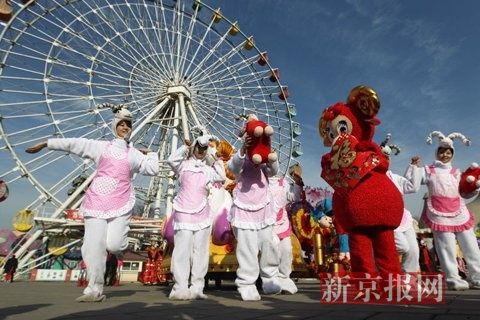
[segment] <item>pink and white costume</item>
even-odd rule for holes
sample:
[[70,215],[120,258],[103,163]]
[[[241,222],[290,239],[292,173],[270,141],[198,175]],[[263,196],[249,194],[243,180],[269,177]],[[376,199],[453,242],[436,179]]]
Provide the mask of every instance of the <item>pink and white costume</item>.
[[301,187],[297,185],[290,185],[285,179],[275,176],[269,178],[269,185],[272,198],[272,204],[277,217],[274,227],[274,233],[279,237],[279,272],[278,276],[280,285],[282,290],[291,294],[295,294],[298,290],[294,282],[289,278],[292,271],[292,262],[293,258],[291,238],[292,230],[286,207],[288,203],[300,200],[301,192]]
[[[213,166],[209,166],[203,161],[197,159],[193,156],[189,158],[189,150],[187,146],[181,146],[169,156],[168,163],[178,177],[179,190],[173,202],[174,236],[174,250],[172,256],[171,270],[175,279],[175,283],[170,294],[169,298],[182,300],[202,298],[208,298],[203,294],[204,278],[208,270],[209,252],[209,240],[212,218],[208,201],[209,190],[213,182],[223,182],[225,178],[225,169],[221,159],[214,162]],[[191,286],[188,288],[188,279],[191,274]]]
[[[427,185],[429,193],[426,209],[422,214],[422,219],[432,230],[437,254],[449,288],[457,290],[465,290],[470,286],[480,290],[480,252],[473,229],[474,223],[474,218],[467,208],[464,201],[460,196],[458,189],[461,173],[457,168],[452,168],[451,163],[445,164],[437,160],[431,165],[425,167],[424,175],[421,182]],[[458,271],[456,256],[456,242],[457,240],[462,251],[468,267],[468,279],[470,284],[461,278]]]
[[[407,272],[416,272],[420,271],[419,260],[419,248],[416,235],[413,224],[413,219],[410,212],[405,207],[400,225],[394,231],[395,242],[398,253],[402,255],[402,264],[401,262],[402,271]],[[411,165],[407,171],[409,174],[408,178],[393,173],[389,170],[386,175],[391,179],[402,195],[417,192],[419,189],[422,176],[421,173],[421,168]]]
[[135,203],[135,196],[132,183],[134,173],[152,176],[158,174],[159,167],[157,154],[153,152],[144,155],[139,151],[128,145],[124,139],[116,139],[112,141],[101,141],[78,138],[67,138],[65,139],[49,139],[47,145],[49,149],[69,152],[94,161],[97,166],[96,174],[91,184],[85,194],[80,210],[85,218],[85,231],[82,249],[82,256],[87,268],[88,285],[84,291],[85,295],[101,296],[103,292],[104,277],[107,254],[107,250],[115,254],[124,250],[128,247],[127,235],[129,228],[129,219]]
[[[279,262],[278,247],[278,237],[274,236],[273,225],[276,220],[276,212],[274,212],[271,196],[268,186],[268,178],[278,174],[278,162],[256,165],[247,157],[241,155],[238,151],[227,164],[229,168],[237,178],[237,184],[233,192],[233,205],[228,219],[232,225],[237,240],[236,255],[239,265],[235,282],[243,300],[248,301],[260,300],[261,298],[256,288],[255,283],[259,275],[262,277],[263,290],[265,294],[279,293],[281,289],[278,282],[278,266]],[[258,253],[261,252],[260,265],[258,259]]]

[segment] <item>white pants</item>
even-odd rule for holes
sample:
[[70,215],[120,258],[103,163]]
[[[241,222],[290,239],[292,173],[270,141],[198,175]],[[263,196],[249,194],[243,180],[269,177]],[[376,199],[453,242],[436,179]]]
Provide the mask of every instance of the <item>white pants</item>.
[[182,296],[188,293],[188,281],[191,273],[190,281],[191,283],[190,291],[193,293],[203,292],[205,281],[205,277],[208,270],[209,258],[209,236],[211,232],[211,226],[203,229],[195,231],[189,230],[176,230],[174,236],[174,249],[172,255],[172,259],[171,270],[173,274],[175,283],[172,289],[172,293]]
[[[235,281],[236,285],[240,288],[250,286],[254,286],[260,274],[264,284],[275,280],[278,276],[279,256],[278,243],[279,239],[273,232],[273,227],[269,226],[259,230],[241,229],[234,227],[234,232],[237,240],[236,255],[239,265],[237,271],[237,277]],[[260,264],[258,257],[259,252],[261,253],[260,260]]]
[[398,253],[402,256],[402,260],[401,267],[404,272],[420,272],[419,259],[419,248],[415,232],[413,226],[407,230],[403,232],[395,231],[394,233],[396,248]]
[[88,284],[83,293],[99,295],[103,294],[104,276],[106,265],[107,250],[113,254],[117,254],[128,248],[128,241],[127,236],[129,229],[129,219],[132,214],[128,213],[119,217],[108,219],[99,219],[90,217],[86,217],[84,221],[84,226],[85,230],[83,244],[81,249],[82,253],[82,257],[86,265]]
[[456,283],[461,280],[458,269],[456,257],[456,241],[457,239],[467,265],[468,273],[468,277],[471,282],[480,283],[480,250],[473,229],[469,229],[459,233],[435,231],[433,233],[435,243],[435,247],[441,266],[446,278],[447,283]]
[[280,239],[279,248],[279,261],[280,259],[279,268],[279,278],[285,278],[283,279],[289,278],[292,271],[292,262],[293,258],[292,249],[291,237],[287,237],[281,240]]

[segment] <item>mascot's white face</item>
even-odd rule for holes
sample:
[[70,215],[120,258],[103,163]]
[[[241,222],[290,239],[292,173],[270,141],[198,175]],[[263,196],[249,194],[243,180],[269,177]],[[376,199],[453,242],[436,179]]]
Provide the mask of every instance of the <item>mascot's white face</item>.
[[351,134],[352,132],[353,126],[351,121],[347,116],[343,115],[339,115],[332,120],[333,121],[328,122],[327,127],[328,135],[327,137],[331,145],[332,144],[333,144],[335,140],[339,135],[344,134]]

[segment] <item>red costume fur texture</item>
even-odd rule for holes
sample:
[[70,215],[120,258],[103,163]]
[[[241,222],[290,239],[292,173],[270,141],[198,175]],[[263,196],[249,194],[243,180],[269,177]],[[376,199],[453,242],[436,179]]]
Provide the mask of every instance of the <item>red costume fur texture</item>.
[[252,139],[252,144],[247,149],[247,154],[249,158],[252,162],[256,164],[265,163],[269,161],[275,161],[277,158],[276,153],[271,152],[271,139],[270,137],[273,133],[273,128],[262,121],[257,119],[257,117],[253,115],[250,115],[247,120],[246,125],[245,123],[244,133]]
[[472,163],[472,165],[462,173],[461,178],[459,185],[459,191],[461,195],[468,195],[474,192],[479,188],[480,188],[480,168],[478,164],[476,163]]
[[380,105],[375,92],[367,87],[361,86],[353,89],[346,103],[338,103],[326,109],[323,113],[319,123],[320,133],[326,146],[332,146],[331,151],[322,157],[322,176],[332,187],[335,191],[333,195],[333,209],[340,233],[348,232],[351,258],[352,271],[383,275],[400,273],[401,269],[394,241],[394,229],[400,224],[404,206],[401,194],[386,174],[389,164],[388,160],[383,154],[379,146],[372,140],[375,130],[375,126],[381,122],[374,117],[378,112]]

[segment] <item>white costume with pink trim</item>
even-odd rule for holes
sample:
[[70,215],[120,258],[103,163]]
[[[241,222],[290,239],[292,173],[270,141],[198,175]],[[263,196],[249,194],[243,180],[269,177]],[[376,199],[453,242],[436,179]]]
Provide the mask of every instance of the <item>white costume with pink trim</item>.
[[[237,152],[228,163],[229,168],[237,178],[237,184],[233,192],[234,202],[229,216],[237,241],[236,255],[239,265],[235,282],[243,300],[251,301],[261,299],[256,288],[255,283],[260,273],[263,285],[263,291],[268,294],[281,292],[278,279],[278,266],[279,262],[278,247],[278,237],[274,236],[273,225],[276,220],[276,214],[273,209],[271,196],[268,185],[268,178],[278,174],[278,162],[256,165],[251,160]],[[260,263],[258,259],[258,253],[261,252]]]
[[[419,248],[413,224],[413,219],[411,213],[405,207],[400,225],[394,231],[395,242],[398,253],[402,255],[402,261],[401,265],[404,272],[416,272],[420,271],[419,260]],[[392,173],[391,170],[387,171],[387,176],[391,179],[402,195],[410,193],[414,193],[418,191],[420,186],[422,176],[421,173],[421,169],[416,166],[411,166],[408,171],[409,171],[410,175],[408,179],[397,174]]]
[[116,139],[110,142],[106,141],[99,141],[80,138],[70,138],[66,139],[48,139],[48,149],[65,151],[93,160],[97,166],[96,174],[86,193],[80,209],[85,218],[85,233],[82,248],[82,256],[87,268],[88,284],[83,293],[87,295],[92,294],[96,296],[102,296],[107,252],[118,253],[126,249],[128,245],[127,236],[129,228],[129,220],[135,201],[135,197],[132,184],[133,174],[138,173],[152,176],[158,174],[159,167],[157,154],[153,152],[144,155],[139,151],[129,145],[122,139]]
[[[171,270],[174,276],[175,282],[169,297],[172,299],[187,300],[185,299],[207,298],[203,293],[204,283],[204,278],[208,270],[209,252],[209,237],[212,218],[208,201],[209,191],[213,183],[225,181],[225,171],[222,159],[217,160],[212,166],[208,166],[204,161],[189,157],[189,147],[181,146],[169,156],[168,162],[178,177],[178,191],[173,203],[174,235],[174,250],[172,256]],[[188,287],[189,275],[191,286]]]
[[277,214],[277,219],[274,225],[274,233],[279,237],[279,280],[282,290],[292,294],[296,293],[298,290],[294,282],[289,278],[292,271],[292,260],[293,260],[291,236],[292,230],[286,207],[289,203],[300,200],[301,192],[301,187],[297,185],[291,185],[285,181],[285,178],[273,177],[269,178],[269,184],[272,200],[274,210]]
[[462,251],[468,267],[468,278],[471,287],[480,288],[480,252],[473,229],[474,223],[474,219],[472,215],[465,206],[465,202],[460,196],[458,189],[461,174],[459,170],[452,167],[450,163],[445,164],[437,160],[432,165],[425,167],[424,176],[421,182],[428,186],[429,196],[426,209],[422,214],[423,221],[431,228],[433,233],[436,251],[449,288],[460,290],[468,289],[469,283],[465,282],[459,275],[456,257],[456,242],[458,242]]

